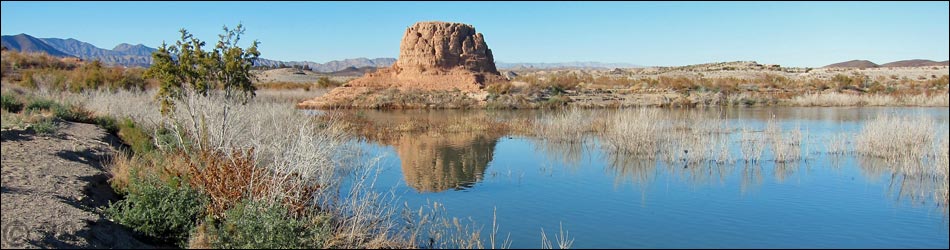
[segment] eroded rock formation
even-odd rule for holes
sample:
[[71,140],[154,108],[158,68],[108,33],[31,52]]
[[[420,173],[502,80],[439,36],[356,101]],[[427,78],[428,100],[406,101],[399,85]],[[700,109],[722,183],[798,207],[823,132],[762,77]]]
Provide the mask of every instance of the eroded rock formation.
[[480,93],[486,84],[507,80],[496,70],[492,53],[481,33],[477,33],[471,25],[445,22],[419,22],[408,28],[403,37],[400,47],[400,55],[397,61],[392,67],[384,68],[349,82],[347,86],[337,88],[323,96],[299,103],[297,107],[314,108],[353,106],[353,100],[361,96],[372,95],[376,90],[392,88],[403,90],[446,91],[458,91],[469,94]]

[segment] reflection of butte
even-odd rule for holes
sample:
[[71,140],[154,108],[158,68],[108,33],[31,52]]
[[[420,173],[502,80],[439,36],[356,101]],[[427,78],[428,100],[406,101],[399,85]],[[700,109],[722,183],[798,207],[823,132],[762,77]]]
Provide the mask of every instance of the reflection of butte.
[[438,192],[450,189],[464,189],[470,187],[482,178],[488,164],[492,159],[495,146],[499,136],[490,136],[485,133],[471,132],[473,133],[446,133],[442,134],[430,133],[414,133],[401,135],[394,145],[401,160],[402,172],[407,183],[419,192]]

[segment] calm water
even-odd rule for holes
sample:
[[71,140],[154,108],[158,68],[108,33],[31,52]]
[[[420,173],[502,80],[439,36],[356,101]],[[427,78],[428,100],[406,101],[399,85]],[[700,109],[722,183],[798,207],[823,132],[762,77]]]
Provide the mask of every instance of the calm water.
[[[732,164],[686,168],[657,161],[630,159],[619,161],[617,156],[600,148],[601,138],[591,135],[581,143],[553,143],[541,138],[495,133],[408,133],[385,140],[369,140],[364,146],[375,154],[383,155],[379,165],[384,170],[376,183],[380,192],[394,191],[400,202],[415,208],[434,202],[444,204],[446,215],[475,220],[483,229],[482,234],[486,239],[491,227],[493,210],[497,209],[499,236],[503,239],[509,232],[514,248],[541,248],[541,228],[553,239],[561,224],[575,240],[575,248],[949,248],[947,211],[930,197],[933,187],[897,173],[877,160],[855,155],[835,156],[825,153],[829,135],[851,133],[848,146],[853,147],[853,135],[859,132],[865,122],[882,114],[931,117],[942,124],[948,120],[948,108],[747,108],[710,111],[665,110],[664,116],[717,116],[721,111],[728,128],[750,127],[762,130],[770,117],[786,130],[800,128],[803,132],[802,161],[782,164],[774,163],[767,149],[760,164],[750,165],[740,160]],[[386,121],[440,119],[462,121],[470,115],[504,118],[537,116],[541,111],[502,112],[468,111],[418,111],[386,112],[364,111],[369,120]],[[741,159],[738,134],[730,134],[727,148],[734,158]],[[616,111],[596,111],[589,115],[593,117]],[[947,133],[946,125],[940,125],[937,133]]]

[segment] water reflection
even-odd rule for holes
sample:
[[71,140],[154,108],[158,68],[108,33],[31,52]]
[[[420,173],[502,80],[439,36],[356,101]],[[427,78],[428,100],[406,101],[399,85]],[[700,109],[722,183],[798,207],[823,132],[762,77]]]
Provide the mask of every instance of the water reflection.
[[564,141],[532,138],[528,140],[533,142],[535,151],[539,152],[547,158],[560,163],[572,170],[575,170],[581,167],[581,165],[585,150],[588,144],[583,141]]
[[492,160],[497,141],[502,137],[504,126],[483,112],[410,110],[406,111],[346,111],[335,113],[349,123],[350,131],[364,139],[383,145],[393,146],[400,159],[400,164],[405,182],[418,192],[439,192],[449,190],[461,190],[472,187],[476,183],[482,180],[488,164]]
[[481,180],[488,164],[492,159],[496,144],[499,137],[492,137],[480,134],[470,133],[458,133],[446,135],[433,135],[422,133],[401,136],[395,144],[396,150],[400,157],[404,178],[408,185],[421,192],[438,192],[452,189],[459,190],[471,187],[477,182]]
[[918,159],[885,160],[877,157],[857,156],[862,173],[867,179],[875,182],[886,181],[887,185],[885,193],[897,201],[907,201],[914,205],[922,205],[934,203],[938,206],[946,208],[947,204],[946,193],[948,180],[946,174],[938,171],[932,167],[935,162],[928,158]]
[[[933,162],[919,161],[897,165],[870,158],[845,153],[847,138],[837,138],[838,134],[853,137],[860,124],[842,128],[843,122],[869,120],[883,113],[894,113],[892,109],[808,108],[746,108],[741,109],[682,110],[663,110],[647,116],[632,116],[623,123],[608,122],[614,118],[636,110],[602,111],[572,110],[581,114],[556,116],[547,123],[530,123],[556,113],[532,111],[499,112],[426,110],[404,111],[352,111],[349,120],[355,127],[354,133],[375,143],[392,146],[399,155],[403,177],[407,185],[419,192],[437,192],[466,189],[483,180],[501,137],[515,134],[529,143],[543,160],[559,163],[571,170],[603,166],[605,175],[613,179],[615,185],[632,184],[643,187],[656,181],[658,176],[671,176],[692,185],[725,184],[734,177],[742,193],[753,192],[769,179],[780,184],[814,167],[826,167],[840,170],[842,164],[854,164],[867,179],[879,181],[884,178],[889,183],[887,192],[902,200],[923,203],[946,193],[946,176],[920,172]],[[531,130],[548,131],[537,127],[548,123],[560,130],[571,130],[567,137],[541,138]],[[630,135],[632,131],[641,133],[639,137],[632,137],[626,142],[604,143],[613,135]],[[624,150],[644,143],[654,145],[644,152]],[[946,121],[946,110],[931,111],[927,115]],[[632,122],[647,122],[641,126],[626,126],[627,130],[617,131],[617,127]],[[811,152],[807,149],[823,150],[836,147],[840,152]],[[643,133],[639,128],[649,128],[652,133]],[[575,137],[581,135],[581,140],[564,140]],[[905,113],[926,112],[915,109]],[[810,132],[817,132],[819,136],[810,137]],[[811,158],[823,156],[822,160]]]

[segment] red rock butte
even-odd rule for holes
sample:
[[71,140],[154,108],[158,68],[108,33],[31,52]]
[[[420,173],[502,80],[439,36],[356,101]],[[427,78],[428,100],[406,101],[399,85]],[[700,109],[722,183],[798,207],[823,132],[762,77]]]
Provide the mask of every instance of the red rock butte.
[[473,26],[466,24],[435,21],[431,22],[419,22],[407,28],[401,41],[399,58],[393,66],[369,73],[360,78],[350,81],[346,86],[336,88],[323,96],[298,103],[299,108],[321,108],[335,106],[340,106],[355,97],[381,89],[394,88],[402,90],[451,91],[457,90],[467,93],[482,92],[485,84],[507,80],[497,71],[491,51],[488,47],[482,34],[476,32]]

